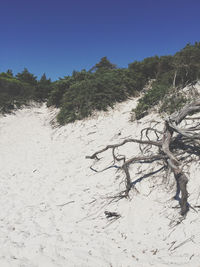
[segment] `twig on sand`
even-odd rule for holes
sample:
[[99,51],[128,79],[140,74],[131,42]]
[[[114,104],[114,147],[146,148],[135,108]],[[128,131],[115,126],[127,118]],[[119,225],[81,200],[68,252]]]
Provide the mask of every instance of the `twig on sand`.
[[69,204],[76,202],[74,201],[69,201],[69,202],[62,204],[57,205],[55,206],[62,207]]
[[121,215],[115,212],[113,212],[105,211],[104,213],[106,217],[106,218],[110,219],[110,218],[114,219],[112,218],[117,219],[120,217],[121,217]]
[[[187,243],[191,241],[193,241],[194,235],[191,236],[191,237],[182,242],[178,245],[172,249],[168,249],[171,251],[173,251]],[[175,244],[175,243],[174,242],[174,244]],[[170,246],[170,248],[171,248],[171,247]]]

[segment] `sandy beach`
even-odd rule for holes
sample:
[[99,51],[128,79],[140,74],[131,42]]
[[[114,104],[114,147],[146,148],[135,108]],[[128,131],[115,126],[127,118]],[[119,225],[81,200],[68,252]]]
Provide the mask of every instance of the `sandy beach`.
[[[138,122],[130,122],[130,112],[136,105],[136,99],[131,99],[123,103],[116,105],[115,109],[108,112],[99,112],[91,118],[61,127],[52,126],[50,122],[54,116],[56,111],[47,108],[45,104],[40,107],[25,108],[10,115],[0,117],[0,205],[0,267],[7,267],[95,267],[122,267],[175,266],[200,267],[200,233],[199,229],[200,221],[199,210],[190,210],[185,220],[181,220],[177,202],[172,199],[175,193],[175,182],[172,176],[168,181],[159,175],[148,178],[137,184],[137,189],[132,192],[130,198],[112,202],[110,198],[124,189],[123,174],[112,167],[104,172],[96,173],[90,169],[90,165],[99,170],[110,165],[112,159],[110,152],[106,152],[100,162],[96,163],[92,160],[86,159],[85,156],[89,155],[109,144],[116,143],[127,137],[139,137],[140,131],[144,125],[149,125],[152,120],[162,121],[157,115],[150,115]],[[189,200],[191,205],[200,205],[200,191],[199,164],[195,163],[190,167],[188,190],[190,194]],[[119,151],[130,156],[139,152],[137,144],[129,144]],[[117,212],[120,216],[119,220],[111,221],[105,217],[104,211]],[[132,177],[137,179],[141,168],[137,165],[131,169]]]

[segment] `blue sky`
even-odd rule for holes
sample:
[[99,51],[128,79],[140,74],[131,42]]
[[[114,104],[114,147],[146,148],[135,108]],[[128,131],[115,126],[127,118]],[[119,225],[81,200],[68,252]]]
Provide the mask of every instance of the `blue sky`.
[[106,56],[111,62],[116,64],[120,67],[127,67],[127,65],[135,60],[140,60],[146,57],[157,55],[173,54],[190,42],[200,41],[200,0],[106,0],[34,0],[0,0],[0,71],[4,71],[10,68],[16,73],[21,71],[25,66],[31,72],[40,77],[45,72],[47,76],[54,80],[60,77],[71,74],[73,70],[89,69],[99,61],[101,57]]

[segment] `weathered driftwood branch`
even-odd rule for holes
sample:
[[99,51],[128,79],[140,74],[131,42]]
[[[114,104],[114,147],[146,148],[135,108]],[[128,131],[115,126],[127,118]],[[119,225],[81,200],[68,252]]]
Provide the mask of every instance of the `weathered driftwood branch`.
[[97,155],[102,153],[109,149],[117,148],[126,144],[127,143],[133,142],[131,143],[147,144],[157,146],[162,146],[162,143],[161,142],[145,140],[133,139],[125,139],[122,143],[111,145],[109,145],[102,149],[96,152],[92,155],[90,156],[86,156],[87,159],[96,159],[94,158],[98,159]]
[[[164,121],[164,129],[161,131],[151,127],[144,128],[141,132],[140,139],[129,138],[120,143],[106,146],[106,147],[96,152],[90,156],[86,156],[86,158],[99,160],[98,156],[104,152],[110,149],[112,150],[112,155],[114,163],[117,161],[122,164],[116,168],[119,168],[125,173],[125,190],[121,192],[120,197],[128,197],[131,188],[138,182],[142,181],[142,178],[148,177],[165,169],[167,175],[171,171],[173,172],[177,186],[176,194],[175,198],[179,200],[182,215],[186,215],[190,206],[188,203],[188,194],[187,187],[188,179],[186,175],[183,171],[183,166],[188,166],[189,162],[193,161],[195,157],[200,157],[200,128],[199,117],[193,118],[193,121],[198,123],[187,128],[177,126],[184,120],[187,119],[186,117],[200,111],[200,99],[186,105],[178,112],[173,113],[169,118]],[[155,161],[160,161],[163,166],[157,170],[144,175],[140,178],[132,181],[129,169],[130,165],[137,163],[151,163]],[[126,156],[122,156],[116,155],[116,149],[128,143],[137,143],[140,148],[141,154],[127,159]],[[149,136],[149,133],[154,133],[156,140],[152,140]],[[155,153],[152,149],[153,146],[159,150]],[[103,171],[111,167],[116,167],[113,165],[102,170]],[[95,170],[91,166],[91,170]],[[188,119],[192,119],[192,116]]]

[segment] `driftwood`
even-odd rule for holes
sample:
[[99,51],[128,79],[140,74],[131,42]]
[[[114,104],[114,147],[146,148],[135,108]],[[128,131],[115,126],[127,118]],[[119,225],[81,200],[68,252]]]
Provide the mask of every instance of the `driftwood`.
[[[141,132],[141,139],[126,139],[122,142],[117,144],[109,145],[90,156],[86,156],[86,158],[91,159],[100,160],[98,156],[102,153],[108,150],[112,150],[112,155],[114,163],[113,165],[102,170],[103,171],[109,168],[114,167],[121,169],[125,175],[126,180],[125,190],[119,194],[119,198],[128,197],[130,190],[134,187],[136,183],[141,181],[143,178],[148,177],[156,173],[164,170],[166,174],[172,171],[177,184],[175,199],[179,200],[181,211],[181,215],[186,215],[189,209],[187,185],[188,179],[182,168],[187,165],[192,161],[199,160],[200,152],[200,121],[199,117],[191,117],[191,115],[200,111],[200,99],[186,105],[178,112],[173,113],[169,118],[164,121],[163,131],[160,131],[152,127],[144,128]],[[144,175],[140,178],[134,181],[132,181],[129,170],[129,166],[135,163],[150,163],[158,161],[162,164],[162,168]],[[116,149],[128,143],[136,143],[139,145],[141,154],[126,160],[126,156],[117,156]],[[180,125],[183,121],[187,122],[188,119],[193,120],[193,126],[188,127],[186,122],[183,129]],[[149,136],[151,132],[153,132],[156,140],[152,140]],[[155,149],[151,147],[156,147],[158,152],[154,153]],[[115,165],[117,161],[119,166]],[[98,171],[91,168],[93,170],[97,172]]]
[[121,217],[121,215],[115,212],[105,211],[104,213],[107,219],[113,218],[111,219],[115,218],[113,219],[119,219],[117,218]]

